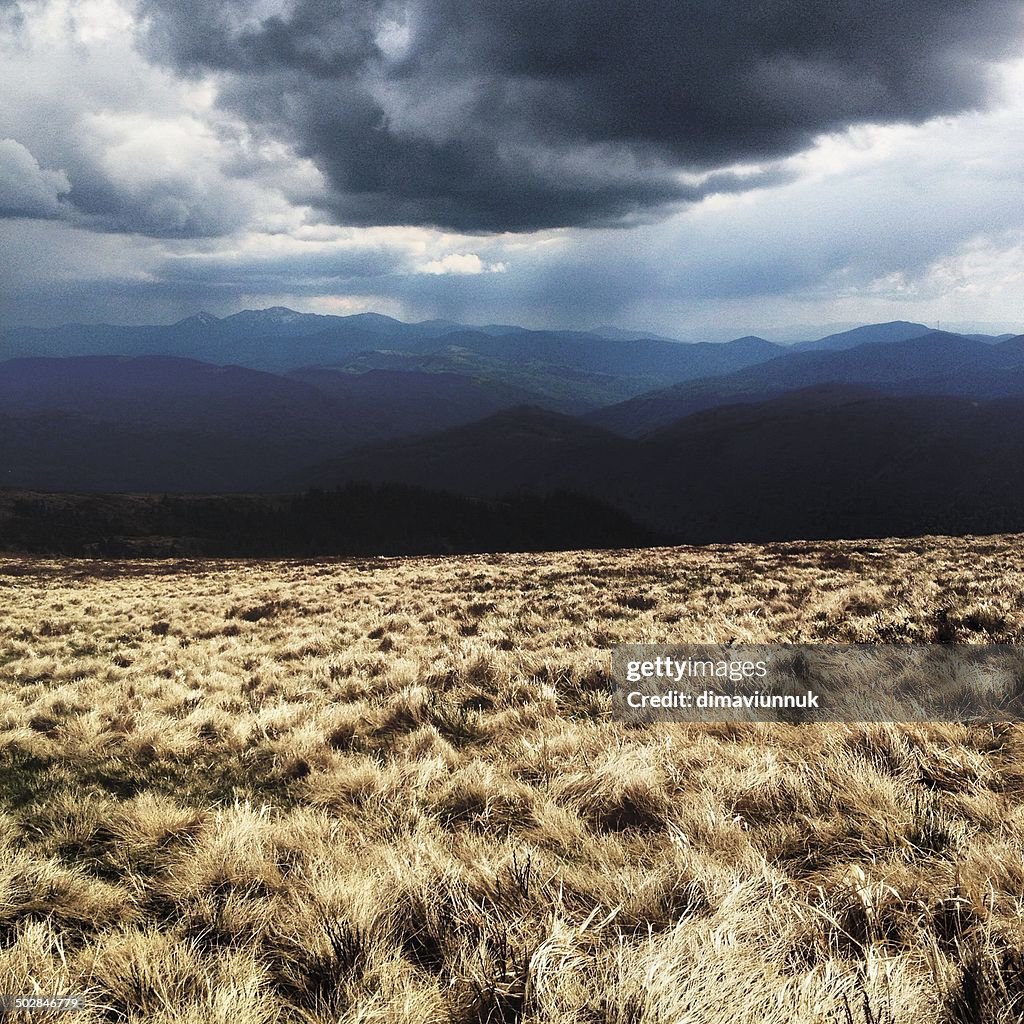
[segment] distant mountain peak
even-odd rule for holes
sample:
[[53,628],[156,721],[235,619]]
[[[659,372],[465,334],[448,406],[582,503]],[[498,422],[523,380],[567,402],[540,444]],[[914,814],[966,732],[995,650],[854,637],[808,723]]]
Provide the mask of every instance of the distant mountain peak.
[[249,309],[243,310],[227,318],[229,320],[256,320],[256,319],[281,323],[286,323],[311,314],[300,313],[284,306],[275,306],[262,309]]
[[189,326],[204,327],[220,322],[220,318],[206,311],[201,311],[174,324],[175,327]]
[[592,329],[588,332],[610,340],[633,341],[644,340],[679,341],[679,339],[666,336],[649,331],[625,329],[610,325],[601,325]]
[[880,343],[900,343],[930,333],[932,329],[924,324],[905,321],[893,321],[884,323],[865,325],[817,339],[813,341],[797,342],[791,348],[795,351],[838,351],[855,348],[863,344]]
[[473,435],[513,435],[527,433],[536,437],[545,437],[551,440],[567,440],[590,439],[610,436],[604,428],[575,417],[532,403],[525,403],[499,410],[482,419],[468,425],[455,427],[444,433],[450,436]]

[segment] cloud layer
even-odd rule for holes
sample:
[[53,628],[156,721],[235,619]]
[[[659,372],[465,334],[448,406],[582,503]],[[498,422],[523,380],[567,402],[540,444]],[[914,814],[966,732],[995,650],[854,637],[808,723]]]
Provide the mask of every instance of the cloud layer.
[[[715,191],[733,191],[779,180],[772,162],[808,146],[815,136],[862,122],[917,121],[983,104],[989,87],[985,61],[1011,53],[1020,28],[1020,8],[1003,0],[912,0],[895,5],[881,0],[763,0],[757,3],[679,3],[675,0],[516,0],[286,0],[253,5],[247,0],[143,0],[150,53],[183,73],[220,75],[220,102],[251,125],[286,139],[328,177],[327,209],[336,222],[352,224],[428,224],[463,231],[515,231],[636,221]],[[755,165],[743,176],[731,170],[736,165]]]
[[689,336],[789,323],[876,319],[1014,320],[1024,279],[1024,214],[1019,200],[1024,151],[1024,61],[1003,59],[1021,53],[1021,0],[798,3],[792,0],[725,3],[444,0],[0,0],[0,330],[8,323],[95,319],[143,322],[278,303],[331,313],[375,309],[398,316],[572,327],[609,323]]

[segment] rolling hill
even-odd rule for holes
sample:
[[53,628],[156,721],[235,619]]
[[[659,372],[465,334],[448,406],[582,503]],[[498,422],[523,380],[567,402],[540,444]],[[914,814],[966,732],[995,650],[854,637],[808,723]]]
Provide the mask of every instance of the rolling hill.
[[0,486],[50,489],[208,491],[260,490],[278,476],[356,446],[413,433],[432,432],[477,419],[499,409],[537,399],[531,393],[458,375],[376,371],[350,375],[322,369],[299,370],[288,376],[163,356],[91,356],[18,359],[0,363]]
[[687,542],[998,531],[1024,527],[1024,397],[984,401],[924,396],[893,398],[862,387],[825,385],[787,394],[766,402],[736,405],[694,414],[636,441],[618,437],[575,420],[532,408],[509,410],[480,422],[429,437],[394,442],[349,453],[287,480],[287,487],[328,487],[354,480],[431,485],[478,497],[510,492],[571,490],[611,503],[645,525]]
[[533,406],[522,406],[499,412],[480,421],[424,437],[413,437],[353,451],[282,479],[277,486],[282,490],[299,490],[309,487],[331,487],[354,480],[378,483],[397,482],[418,486],[427,486],[480,497],[490,497],[520,491],[548,492],[556,490],[593,491],[592,483],[607,467],[627,458],[633,443],[578,419]]

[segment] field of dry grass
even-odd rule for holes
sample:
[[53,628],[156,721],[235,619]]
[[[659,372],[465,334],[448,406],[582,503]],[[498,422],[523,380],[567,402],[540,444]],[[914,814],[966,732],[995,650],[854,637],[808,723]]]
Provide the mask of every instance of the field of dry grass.
[[1024,641],[1024,537],[997,537],[341,562],[217,563],[0,561],[0,992],[84,992],[90,1009],[62,1020],[176,1022],[528,1022],[532,1024],[896,1024],[1016,1022],[1024,1018],[1024,734],[1017,726],[616,725],[610,717],[608,646],[617,641]]

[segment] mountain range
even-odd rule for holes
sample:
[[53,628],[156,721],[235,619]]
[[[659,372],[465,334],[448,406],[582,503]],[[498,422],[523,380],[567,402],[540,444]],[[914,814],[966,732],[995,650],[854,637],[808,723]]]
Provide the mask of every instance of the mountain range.
[[874,341],[847,348],[800,349],[764,364],[655,390],[589,414],[589,420],[629,436],[640,436],[695,412],[737,402],[760,402],[796,389],[831,383],[864,385],[889,395],[943,395],[988,398],[1024,394],[1024,335],[998,341],[985,341],[933,330],[911,339],[887,342]]
[[754,365],[786,350],[760,338],[743,338],[727,343],[683,343],[657,338],[611,338],[590,332],[540,331],[497,325],[475,328],[436,319],[410,325],[379,314],[367,313],[343,317],[299,313],[276,306],[262,311],[249,310],[221,319],[203,313],[168,326],[67,325],[59,328],[21,328],[0,332],[0,360],[30,356],[75,357],[99,355],[170,356],[273,372],[316,366],[359,371],[374,369],[444,371],[515,384],[562,411],[578,412],[608,404],[657,387]]
[[787,347],[752,335],[723,343],[681,342],[622,331],[535,331],[509,325],[474,327],[438,320],[407,324],[382,315],[318,316],[277,307],[219,318],[204,313],[165,327],[73,326],[0,331],[0,487],[13,490],[120,492],[288,493],[366,482],[456,493],[476,501],[565,491],[610,508],[658,536],[693,542],[1024,529],[1024,336],[957,335],[906,322],[870,325]]

